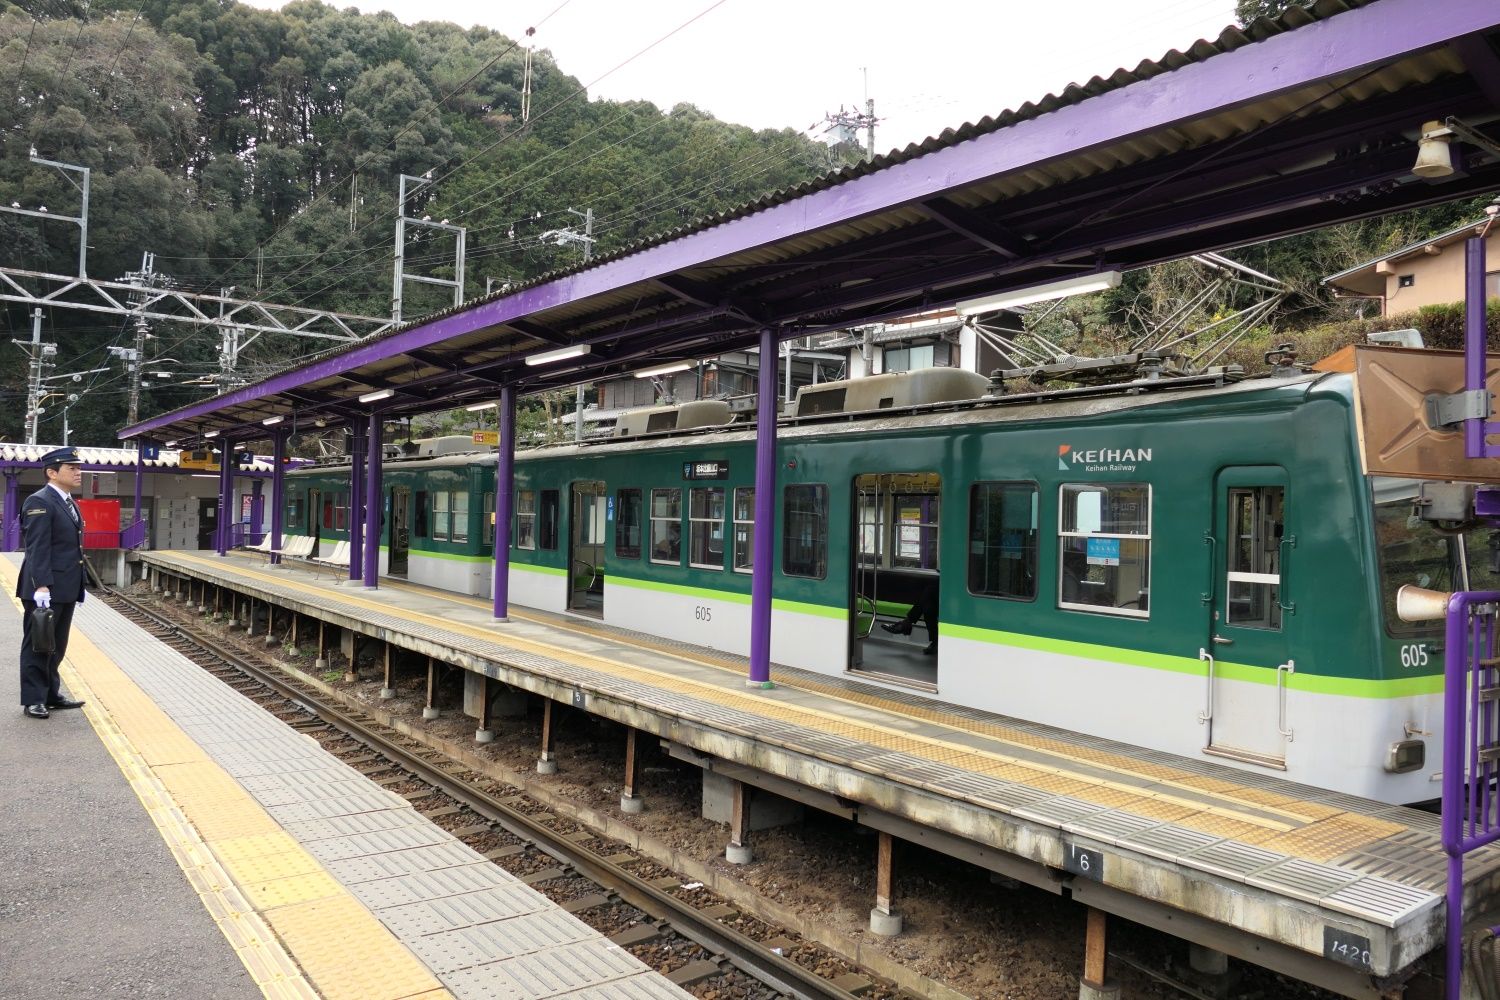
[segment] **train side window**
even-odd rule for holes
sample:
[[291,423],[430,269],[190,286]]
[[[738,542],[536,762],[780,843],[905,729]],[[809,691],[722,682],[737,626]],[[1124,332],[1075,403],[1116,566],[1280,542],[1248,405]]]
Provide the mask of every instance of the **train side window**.
[[493,545],[495,530],[495,493],[486,491],[483,495],[482,508],[482,545]]
[[1111,483],[1107,484],[1065,484],[1061,486],[1059,518],[1059,608],[1141,618],[1149,617],[1150,522],[1150,486],[1136,483]]
[[446,491],[434,491],[432,495],[432,517],[431,538],[435,540],[447,540],[449,536],[449,503],[450,493]]
[[286,509],[287,528],[301,528],[303,512],[303,499],[298,497],[288,499]]
[[784,491],[783,573],[788,576],[824,579],[827,573],[828,490],[824,484],[788,485]]
[[451,505],[451,526],[450,537],[453,542],[467,542],[470,534],[469,525],[469,493],[465,491],[453,491]]
[[641,553],[642,509],[641,489],[622,489],[617,492],[616,501],[616,555],[622,558],[638,559]]
[[654,563],[681,565],[681,514],[682,492],[680,488],[666,489],[652,489],[651,494],[651,548],[650,561]]
[[733,568],[735,572],[748,573],[753,572],[755,539],[754,505],[754,495],[755,491],[753,487],[737,487],[734,491],[733,522]]
[[341,531],[347,530],[349,525],[349,517],[350,495],[348,491],[337,493],[335,512],[336,519],[335,528]]
[[415,512],[413,520],[413,528],[415,536],[424,538],[428,536],[429,500],[429,493],[425,491],[416,491],[415,496]]
[[706,487],[690,489],[689,510],[689,566],[722,571],[724,567],[724,535],[725,491],[723,487]]
[[537,549],[536,540],[536,490],[517,490],[516,501],[516,548],[522,550],[533,550]]
[[980,482],[971,486],[968,570],[968,588],[974,595],[1030,601],[1036,598],[1036,573],[1038,554],[1038,488],[1032,483]]
[[558,546],[559,490],[541,490],[540,495],[540,508],[538,515],[539,547],[544,550],[556,550]]
[[1280,559],[1285,520],[1283,486],[1233,488],[1229,490],[1226,608],[1227,623],[1235,626],[1276,630],[1282,627]]

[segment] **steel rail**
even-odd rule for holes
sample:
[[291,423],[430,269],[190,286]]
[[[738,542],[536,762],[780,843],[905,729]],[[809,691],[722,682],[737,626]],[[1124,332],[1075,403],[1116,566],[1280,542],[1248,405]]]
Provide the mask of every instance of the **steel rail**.
[[856,996],[645,881],[443,770],[439,765],[398,744],[351,713],[322,702],[316,694],[225,647],[214,640],[165,617],[115,589],[103,587],[106,598],[117,600],[134,612],[227,663],[318,717],[324,722],[351,735],[512,834],[535,844],[538,848],[643,912],[763,983],[798,1000],[857,1000]]

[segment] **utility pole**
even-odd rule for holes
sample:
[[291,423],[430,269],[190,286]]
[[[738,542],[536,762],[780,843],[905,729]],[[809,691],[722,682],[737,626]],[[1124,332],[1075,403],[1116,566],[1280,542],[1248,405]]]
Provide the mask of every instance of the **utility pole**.
[[823,131],[834,134],[836,143],[858,143],[858,133],[863,128],[866,132],[866,159],[873,159],[875,155],[875,126],[879,119],[875,115],[873,98],[868,97],[868,75],[865,69],[866,87],[865,111],[861,113],[854,109],[846,110],[842,104],[838,112],[825,114],[824,121],[827,126]]
[[57,344],[41,342],[42,309],[34,308],[32,338],[28,341],[12,339],[12,343],[22,348],[28,354],[28,392],[25,427],[27,445],[36,445],[43,386],[43,371],[56,365],[48,360],[56,356]]
[[[111,352],[125,360],[129,370],[130,386],[128,402],[127,425],[134,425],[138,420],[141,385],[141,374],[144,358],[146,341],[149,337],[149,326],[144,317],[138,314],[134,321],[134,343],[131,349],[110,348]],[[137,272],[126,273],[126,282],[143,290],[152,287],[156,276],[154,269],[154,253],[143,252],[141,269]],[[132,305],[139,307],[144,306],[146,297],[142,294],[132,294]]]
[[581,212],[571,208],[565,210],[584,220],[584,230],[581,234],[571,228],[549,230],[542,233],[539,238],[540,241],[552,241],[559,247],[571,244],[581,244],[583,251],[583,262],[588,263],[591,258],[591,251],[596,239],[592,236],[593,220],[592,207]]

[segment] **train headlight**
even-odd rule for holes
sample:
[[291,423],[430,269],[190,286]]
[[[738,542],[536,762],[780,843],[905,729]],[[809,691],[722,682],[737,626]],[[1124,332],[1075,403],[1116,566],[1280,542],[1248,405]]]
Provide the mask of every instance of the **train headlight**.
[[1388,773],[1405,773],[1421,769],[1425,763],[1425,741],[1416,739],[1395,742],[1390,745],[1384,767]]

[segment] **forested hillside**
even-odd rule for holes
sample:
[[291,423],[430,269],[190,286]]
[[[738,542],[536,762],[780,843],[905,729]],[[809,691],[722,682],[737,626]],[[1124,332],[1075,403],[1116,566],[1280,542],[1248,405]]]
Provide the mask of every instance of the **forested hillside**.
[[[542,49],[532,55],[529,120],[522,122],[526,44],[487,29],[432,22],[407,27],[386,14],[364,15],[305,0],[271,13],[227,0],[45,0],[17,5],[1,2],[0,196],[22,207],[76,215],[79,197],[63,173],[31,164],[27,153],[92,169],[88,274],[115,281],[140,267],[142,251],[156,253],[156,269],[184,287],[363,314],[389,315],[398,174],[431,175],[435,181],[410,198],[408,213],[468,226],[466,293],[578,263],[582,248],[541,239],[544,232],[584,226],[568,209],[593,212],[597,254],[826,172],[858,151],[830,149],[790,130],[758,132],[722,122],[688,104],[664,111],[647,102],[596,101]],[[0,264],[70,274],[76,269],[77,227],[0,212]],[[43,339],[59,344],[56,373],[107,365],[105,346],[132,343],[124,321],[56,309],[44,317]],[[111,444],[125,417],[126,379],[118,363],[69,390],[87,390],[70,415],[74,443]],[[163,325],[150,343],[147,357],[170,358],[184,377],[216,369],[217,334]],[[9,347],[0,358],[0,439],[22,436],[26,357]],[[252,377],[327,344],[265,340],[250,351],[244,373]],[[452,244],[418,235],[408,246],[409,268],[451,278]],[[202,388],[171,387],[170,378],[142,395],[143,416],[204,396]],[[407,285],[407,317],[444,305],[444,292]],[[30,338],[31,320],[21,308],[5,310],[7,336]],[[59,400],[52,400],[41,428],[42,440],[60,440]]]

